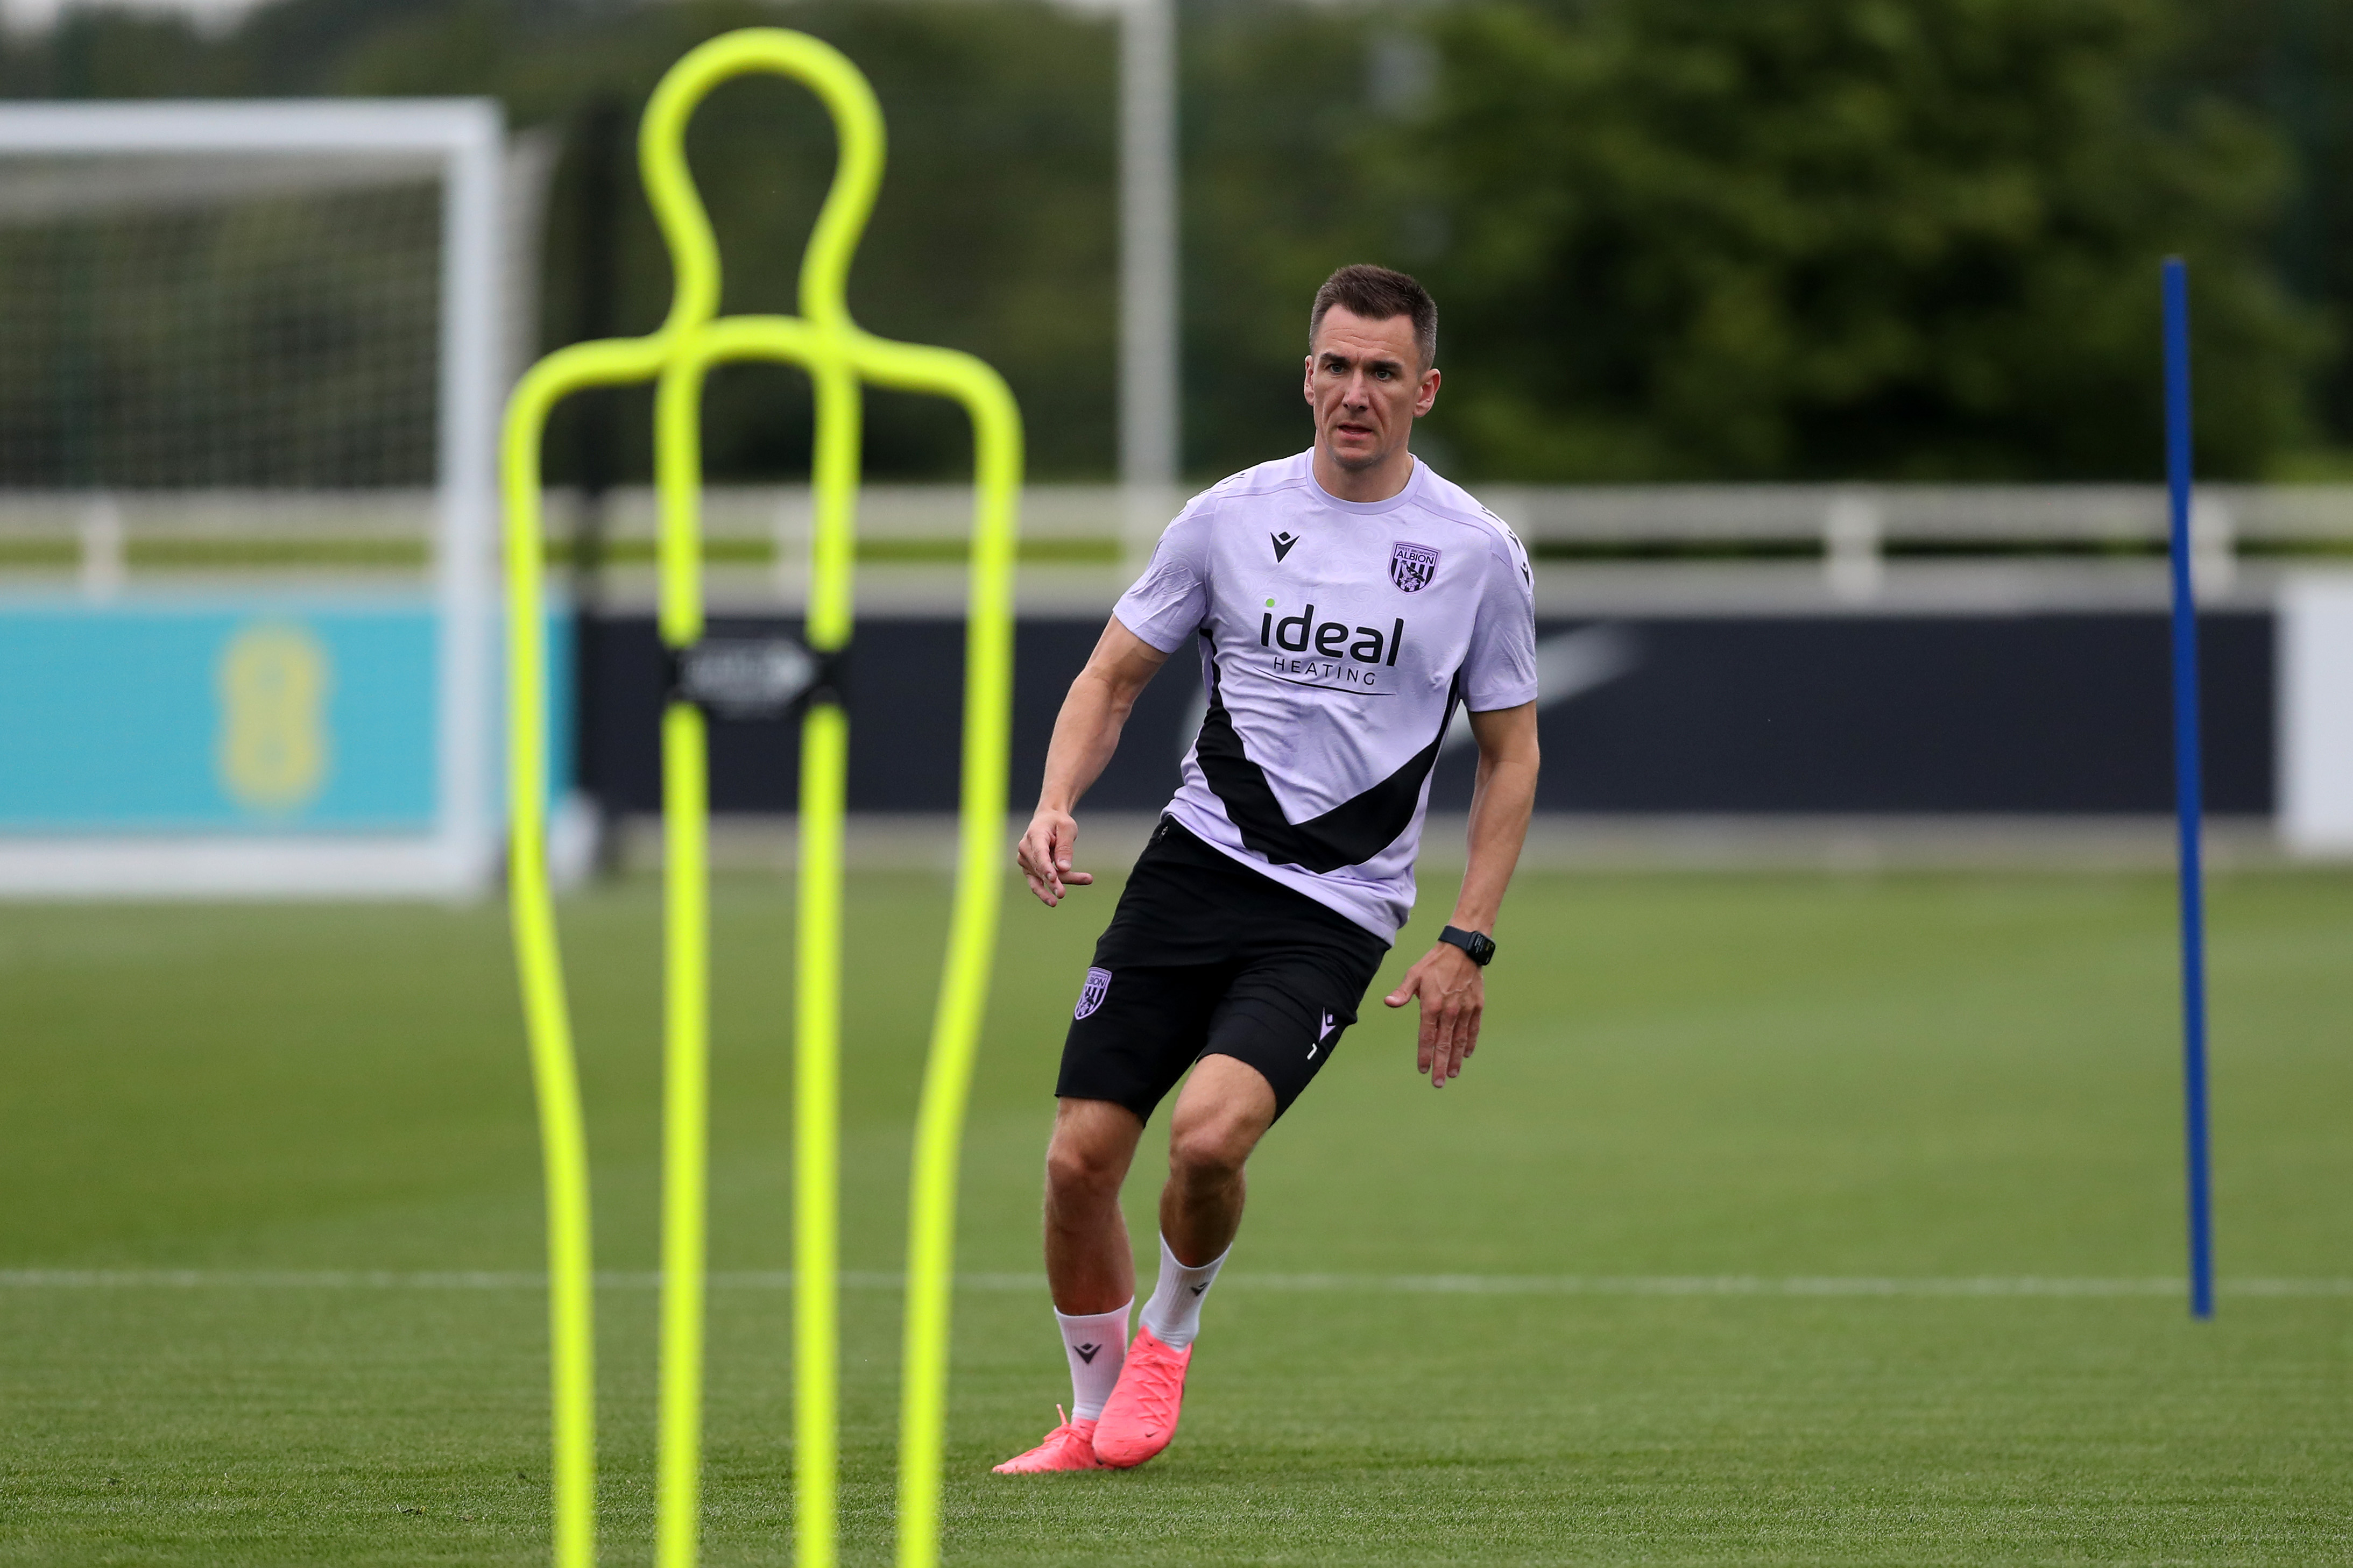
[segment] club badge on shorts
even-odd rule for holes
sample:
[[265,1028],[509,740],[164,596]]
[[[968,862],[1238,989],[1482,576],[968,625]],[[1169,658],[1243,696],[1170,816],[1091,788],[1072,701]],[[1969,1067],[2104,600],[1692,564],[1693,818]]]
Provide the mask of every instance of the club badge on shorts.
[[1074,1019],[1083,1020],[1098,1010],[1105,998],[1113,974],[1110,970],[1092,966],[1087,972],[1083,987],[1074,1009]]
[[1441,553],[1438,549],[1409,542],[1398,542],[1394,544],[1389,572],[1394,586],[1408,594],[1419,592],[1433,580]]

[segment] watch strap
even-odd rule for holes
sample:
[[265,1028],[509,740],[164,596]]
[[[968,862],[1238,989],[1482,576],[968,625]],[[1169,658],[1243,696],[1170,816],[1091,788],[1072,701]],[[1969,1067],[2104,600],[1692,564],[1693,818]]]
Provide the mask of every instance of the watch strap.
[[1465,930],[1449,925],[1439,935],[1438,941],[1458,947],[1477,964],[1483,967],[1491,963],[1495,952],[1495,945],[1492,939],[1483,933]]

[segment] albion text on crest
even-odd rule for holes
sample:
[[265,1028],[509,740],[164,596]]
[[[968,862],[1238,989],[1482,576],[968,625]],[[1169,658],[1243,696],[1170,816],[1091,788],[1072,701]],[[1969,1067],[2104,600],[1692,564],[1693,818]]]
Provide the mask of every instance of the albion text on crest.
[[1087,972],[1084,984],[1074,1011],[1074,1018],[1082,1020],[1093,1014],[1103,1005],[1113,974],[1109,969],[1091,967]]
[[1399,542],[1394,544],[1389,572],[1393,583],[1401,592],[1415,593],[1428,585],[1433,578],[1440,561],[1440,552],[1437,549],[1409,542]]

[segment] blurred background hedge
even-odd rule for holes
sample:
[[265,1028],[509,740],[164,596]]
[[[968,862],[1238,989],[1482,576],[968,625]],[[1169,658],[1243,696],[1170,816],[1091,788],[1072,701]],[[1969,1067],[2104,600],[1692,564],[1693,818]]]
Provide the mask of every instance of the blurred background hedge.
[[[2316,478],[2353,474],[2353,7],[2301,0],[1467,0],[1397,5],[1189,0],[1181,6],[1187,470],[1206,479],[1305,443],[1296,383],[1309,290],[1335,264],[1373,258],[1423,274],[1440,298],[1448,391],[1422,444],[1463,479],[2147,479],[2157,474],[2157,258],[2180,250],[2194,263],[2203,464],[2214,477]],[[1039,478],[1103,478],[1115,466],[1115,21],[1103,10],[1016,0],[279,0],[220,32],[148,14],[75,11],[53,32],[6,39],[0,89],[12,98],[403,94],[494,94],[516,128],[548,127],[564,140],[546,230],[541,342],[654,324],[669,277],[628,162],[633,116],[662,68],[700,38],[744,24],[785,23],[833,40],[869,71],[890,117],[892,166],[853,282],[854,309],[878,332],[972,349],[1003,368],[1025,405]],[[730,309],[789,309],[799,247],[831,157],[829,132],[809,101],[778,83],[728,86],[695,126],[691,153],[723,235]],[[714,383],[709,439],[714,478],[780,477],[807,465],[807,393],[783,372],[736,369]],[[878,395],[867,440],[878,477],[944,477],[965,469],[964,436],[952,416]],[[620,479],[646,471],[644,420],[617,408],[609,460]],[[607,206],[616,239],[610,288],[583,276],[581,239]],[[556,440],[559,478],[578,444]]]

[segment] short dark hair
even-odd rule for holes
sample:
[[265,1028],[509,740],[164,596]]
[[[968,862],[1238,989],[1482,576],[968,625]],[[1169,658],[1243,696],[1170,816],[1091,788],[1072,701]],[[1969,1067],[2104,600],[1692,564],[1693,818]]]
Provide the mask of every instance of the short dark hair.
[[1434,363],[1437,335],[1437,308],[1430,293],[1417,279],[1406,274],[1372,264],[1354,264],[1338,268],[1324,280],[1314,296],[1310,322],[1310,351],[1325,313],[1335,304],[1367,321],[1381,321],[1409,316],[1424,370]]

